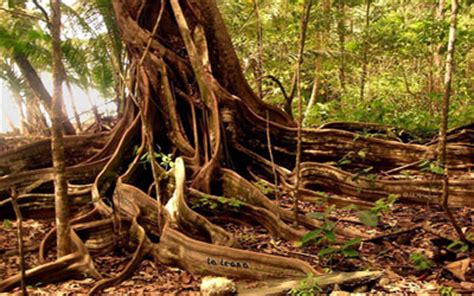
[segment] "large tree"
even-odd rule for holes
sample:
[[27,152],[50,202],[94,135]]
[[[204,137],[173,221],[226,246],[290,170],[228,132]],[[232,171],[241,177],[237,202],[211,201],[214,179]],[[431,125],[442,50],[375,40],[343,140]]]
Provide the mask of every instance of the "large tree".
[[[147,254],[166,264],[175,265],[192,272],[258,279],[270,277],[292,277],[318,273],[317,268],[299,260],[252,252],[240,249],[232,234],[222,228],[218,218],[210,222],[209,217],[231,216],[263,225],[272,235],[288,240],[297,240],[308,231],[320,226],[321,222],[299,215],[299,228],[292,227],[293,215],[260,191],[252,182],[259,181],[274,187],[277,182],[280,196],[290,195],[295,185],[295,154],[297,142],[297,127],[286,113],[261,101],[252,90],[245,79],[221,16],[213,0],[162,1],[162,6],[153,1],[113,0],[116,20],[130,59],[126,107],[122,118],[103,143],[104,134],[64,138],[68,159],[67,177],[74,185],[69,193],[73,211],[76,215],[72,222],[73,254],[28,271],[26,275],[29,282],[55,280],[70,276],[90,275],[100,279],[92,293],[126,278]],[[338,204],[357,203],[363,205],[395,193],[405,202],[437,203],[442,189],[441,180],[393,179],[370,178],[360,173],[361,168],[373,167],[375,172],[392,172],[404,167],[415,167],[422,160],[435,160],[437,144],[419,145],[404,143],[386,134],[386,140],[360,136],[356,132],[366,130],[384,132],[376,126],[339,123],[316,129],[302,129],[299,194],[302,200],[320,197],[319,191],[331,191],[330,202]],[[18,201],[32,215],[40,211],[48,213],[51,208],[51,196],[43,192],[51,188],[52,172],[50,164],[48,141],[35,143],[34,154],[30,146],[1,154],[0,167],[5,176],[0,180],[1,199],[6,199],[8,190],[14,186],[21,194]],[[113,278],[104,279],[95,269],[90,256],[122,246],[128,241],[136,246],[135,255],[125,270]],[[446,162],[452,172],[463,172],[474,164],[472,146],[448,142]],[[468,178],[450,181],[450,205],[465,205],[473,203],[474,179]],[[19,276],[0,282],[0,291],[7,290],[19,283]],[[39,255],[44,258],[53,236],[51,232],[42,242]],[[339,238],[365,235],[336,228]],[[337,167],[332,164],[349,157],[354,161]],[[228,266],[211,264],[222,259],[233,264]],[[82,206],[90,211],[77,216],[77,207]],[[3,201],[1,211],[9,214],[8,203]],[[41,202],[29,207],[41,193]],[[359,201],[343,197],[358,197]],[[103,145],[99,152],[94,148]]]

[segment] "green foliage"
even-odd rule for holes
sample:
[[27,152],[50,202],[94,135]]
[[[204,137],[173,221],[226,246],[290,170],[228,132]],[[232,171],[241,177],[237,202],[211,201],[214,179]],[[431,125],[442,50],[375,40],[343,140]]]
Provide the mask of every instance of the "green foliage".
[[264,180],[257,180],[259,181],[252,183],[265,195],[266,195],[270,194],[274,192],[273,188],[268,185]]
[[425,160],[427,161],[423,161],[419,166],[420,170],[423,171],[432,173],[438,175],[444,175],[444,171],[442,167],[438,166],[439,165],[435,162],[431,162],[433,161]]
[[449,244],[447,248],[450,250],[460,252],[466,252],[470,249],[469,248],[468,244],[464,243],[464,242],[457,240]]
[[366,211],[363,211],[359,212],[358,217],[361,222],[367,226],[376,227],[378,223],[378,216],[377,214],[370,210]]
[[13,227],[12,222],[8,219],[4,219],[3,222],[3,228],[7,230],[11,229]]
[[418,252],[415,252],[410,255],[410,260],[411,262],[417,270],[421,271],[426,270],[431,268],[433,264],[432,263],[430,260],[425,257],[422,253]]
[[359,220],[364,224],[368,226],[376,227],[378,223],[379,217],[382,213],[390,211],[399,196],[395,194],[391,194],[386,198],[380,199],[376,201],[374,206],[371,209],[359,212],[358,215]]
[[[330,213],[334,211],[335,207],[334,205],[331,206],[326,208],[323,213],[319,212],[308,213],[306,217],[324,221],[323,225],[319,228],[305,234],[301,239],[298,244],[300,246],[311,244],[331,244],[336,242],[336,237],[333,231],[337,223],[329,219]],[[342,255],[344,257],[356,257],[360,255],[353,247],[360,244],[361,240],[360,238],[355,238],[344,243],[343,245],[336,247],[330,245],[323,248],[319,251],[318,256],[329,259],[338,254]]]
[[[407,130],[418,131],[424,136],[430,137],[435,134],[439,126],[439,115],[443,87],[442,81],[449,23],[449,7],[445,9],[444,19],[438,20],[434,13],[436,4],[419,1],[396,1],[372,0],[369,30],[365,30],[365,1],[356,0],[332,1],[329,7],[324,7],[324,1],[315,1],[311,11],[301,75],[303,101],[308,104],[316,74],[319,78],[319,89],[316,95],[316,101],[304,121],[307,126],[315,126],[330,121],[361,121],[401,127]],[[270,74],[278,78],[288,92],[292,82],[299,41],[302,1],[275,1],[259,0],[259,13],[263,34],[263,74]],[[474,81],[470,69],[474,55],[472,48],[474,41],[474,31],[472,25],[474,16],[472,7],[462,2],[458,17],[458,28],[456,48],[456,73],[454,81],[455,96],[451,100],[449,114],[449,126],[454,127],[474,122]],[[255,1],[230,1],[220,0],[218,2],[249,81],[255,87],[254,67],[257,57],[257,43]],[[369,45],[368,64],[369,74],[366,80],[366,93],[364,100],[360,98],[361,59],[366,41]],[[281,90],[270,81],[263,80],[265,100],[281,106],[284,100]],[[442,62],[438,65],[433,65],[433,56],[436,49]],[[340,79],[340,68],[344,69],[345,85],[343,89]],[[316,58],[320,61],[321,69],[315,70]],[[341,1],[344,5],[344,13],[338,8]],[[344,41],[341,46],[341,33]]]
[[226,205],[231,207],[232,208],[238,209],[242,205],[241,201],[235,198],[229,198],[221,196],[217,197],[216,199],[212,198],[212,196],[207,194],[203,194],[199,199],[198,202],[193,205],[193,208],[201,207],[206,208],[213,210],[218,208],[221,204],[221,206]]
[[330,213],[334,211],[335,207],[334,205],[327,207],[323,213],[319,212],[308,213],[306,217],[321,220],[325,223],[319,228],[314,230],[307,233],[302,237],[300,241],[300,245],[306,245],[310,243],[319,244],[326,242],[335,242],[336,240],[333,230],[337,224],[329,218]]
[[460,295],[455,292],[453,287],[447,287],[442,285],[439,289],[438,291],[439,291],[440,296],[455,296]]
[[[165,168],[165,170],[168,170],[174,168],[175,164],[173,158],[173,154],[167,154],[160,152],[154,152],[154,158],[158,160],[161,166]],[[151,158],[149,152],[147,151],[141,156],[140,160],[143,162],[147,163],[151,163]]]
[[320,294],[323,290],[322,289],[317,282],[317,280],[314,276],[313,274],[309,273],[306,278],[302,280],[297,288],[292,288],[290,291],[290,295],[295,296],[309,296],[316,295]]

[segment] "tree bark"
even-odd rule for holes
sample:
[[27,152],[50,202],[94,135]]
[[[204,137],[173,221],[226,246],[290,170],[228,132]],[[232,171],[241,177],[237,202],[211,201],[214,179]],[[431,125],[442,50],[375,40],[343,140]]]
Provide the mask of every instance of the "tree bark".
[[293,118],[292,111],[292,103],[296,93],[297,93],[297,72],[303,62],[303,56],[304,48],[306,41],[307,29],[310,16],[311,8],[314,1],[310,0],[307,3],[306,8],[301,17],[301,29],[299,41],[298,52],[298,56],[295,67],[295,73],[294,73],[290,90],[284,106],[284,110]]
[[63,100],[62,85],[63,81],[62,60],[62,55],[60,43],[61,19],[60,4],[60,0],[50,0],[52,12],[51,19],[51,26],[53,49],[53,96],[51,104],[52,118],[51,116],[52,126],[51,148],[54,168],[55,201],[57,242],[57,257],[59,258],[71,253],[71,233],[69,209],[67,190],[67,182],[65,174],[65,163],[64,146],[62,126],[62,112]]
[[338,11],[337,34],[338,32],[339,49],[340,55],[339,62],[340,60],[339,69],[339,79],[342,95],[346,94],[346,81],[345,75],[346,69],[346,64],[345,66],[346,60],[345,44],[346,34],[346,23],[345,16],[346,18],[345,7],[345,2],[342,0],[338,2],[337,7]]
[[69,82],[67,81],[66,80],[66,85],[68,90],[69,100],[70,103],[72,108],[74,117],[76,124],[76,126],[78,133],[81,133],[83,129],[82,130],[82,126],[79,113],[78,112],[73,93],[72,88]]
[[260,5],[259,0],[254,0],[255,2],[256,21],[257,37],[257,58],[256,69],[257,95],[261,100],[263,97],[262,81],[263,82],[262,78],[264,74],[263,65],[264,65],[263,56],[263,32],[261,23],[260,12]]
[[[314,77],[313,81],[313,85],[310,97],[304,116],[303,121],[308,116],[311,110],[316,103],[319,90],[321,75],[322,75],[321,70],[322,59],[320,51],[326,46],[330,29],[330,22],[327,17],[323,21],[323,32],[316,32],[316,47],[317,55],[315,59]],[[327,15],[331,14],[330,13],[330,5],[329,1],[324,1],[321,3],[323,12]]]
[[457,0],[451,0],[451,15],[446,63],[444,82],[444,91],[440,126],[438,148],[438,161],[440,166],[444,169],[442,193],[442,204],[448,217],[460,238],[464,242],[469,243],[462,230],[457,223],[455,218],[448,206],[449,192],[449,180],[448,169],[446,165],[446,139],[449,117],[449,107],[452,88],[452,80],[453,78],[455,61],[454,61],[456,38],[457,17],[458,11],[458,4]]
[[363,44],[362,61],[362,65],[360,81],[360,101],[363,102],[365,97],[366,88],[366,84],[368,72],[368,66],[369,60],[368,62],[369,40],[370,17],[370,11],[371,1],[373,0],[366,0],[365,20],[364,39]]

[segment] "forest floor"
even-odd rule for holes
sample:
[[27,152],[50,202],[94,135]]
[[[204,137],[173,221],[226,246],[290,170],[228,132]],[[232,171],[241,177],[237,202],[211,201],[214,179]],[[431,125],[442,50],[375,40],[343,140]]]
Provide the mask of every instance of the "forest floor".
[[[435,294],[443,292],[447,295],[452,292],[474,294],[474,253],[466,251],[454,251],[448,248],[450,241],[443,238],[452,238],[454,233],[443,212],[439,207],[423,205],[409,205],[395,204],[389,212],[381,214],[377,227],[366,226],[360,223],[354,210],[338,209],[331,213],[330,217],[337,218],[337,225],[352,229],[375,236],[381,235],[379,239],[364,242],[358,246],[358,257],[347,258],[338,253],[330,256],[317,256],[322,247],[318,245],[298,246],[293,243],[273,239],[266,230],[258,226],[243,226],[230,223],[221,226],[235,235],[244,249],[270,254],[301,259],[328,272],[344,271],[377,270],[384,271],[384,276],[370,286],[359,287],[357,292],[384,293],[422,293]],[[118,285],[103,291],[109,294],[199,295],[200,276],[194,275],[180,269],[159,264],[145,259],[132,277]],[[19,259],[14,253],[16,249],[16,222],[4,220],[0,232],[0,278],[4,279],[18,273]],[[43,237],[53,226],[53,221],[27,220],[24,224],[24,238],[26,247],[29,251],[26,257],[27,268],[39,265],[37,248]],[[63,294],[86,294],[89,289],[93,287],[95,281],[91,279],[76,279],[60,283],[44,285],[40,283],[28,287],[28,291],[35,294],[49,294],[57,292]],[[109,277],[123,270],[131,258],[133,253],[115,253],[114,255],[97,256],[93,259],[100,273]],[[473,234],[474,209],[465,207],[456,210],[455,214],[462,228]],[[308,212],[321,211],[324,206],[304,202],[301,208]],[[255,282],[236,281],[239,285],[247,287],[256,286]],[[428,220],[432,231],[428,231],[420,226]],[[393,235],[383,235],[394,231],[398,232]],[[282,205],[290,205],[289,201],[283,201]],[[12,291],[20,293],[18,289]]]

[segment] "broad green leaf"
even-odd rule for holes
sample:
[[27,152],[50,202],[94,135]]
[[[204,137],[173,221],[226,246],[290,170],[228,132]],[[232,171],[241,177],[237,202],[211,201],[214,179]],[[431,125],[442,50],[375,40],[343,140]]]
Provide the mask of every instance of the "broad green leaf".
[[307,233],[301,238],[301,242],[303,245],[314,239],[319,235],[321,234],[322,230],[323,229],[317,229],[312,231],[311,231]]
[[368,226],[376,227],[378,223],[378,218],[377,214],[371,211],[361,211],[358,216],[359,220],[364,224]]
[[352,239],[348,241],[347,241],[343,244],[342,249],[347,249],[348,247],[360,244],[360,242],[363,240],[360,238],[356,238]]
[[337,241],[336,240],[335,234],[331,231],[326,231],[325,233],[325,237],[326,237],[328,241],[333,242]]
[[328,248],[321,249],[318,254],[318,256],[323,257],[327,255],[335,253],[338,250],[332,247],[326,247]]

